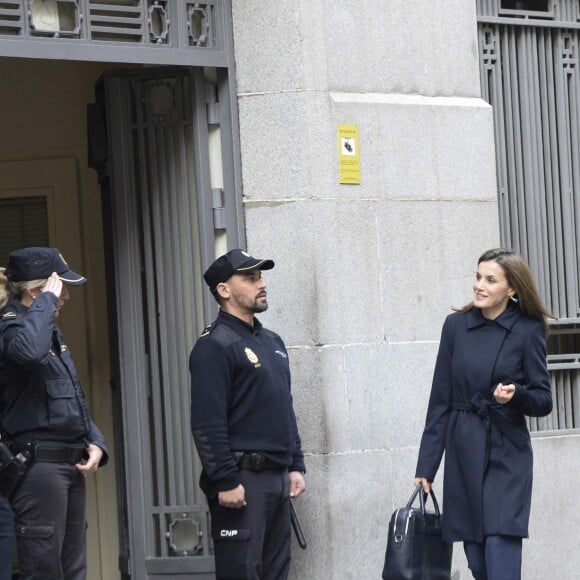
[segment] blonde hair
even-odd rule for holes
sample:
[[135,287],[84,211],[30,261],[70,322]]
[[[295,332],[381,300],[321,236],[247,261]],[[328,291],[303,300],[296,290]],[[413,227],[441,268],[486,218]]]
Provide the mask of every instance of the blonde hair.
[[9,280],[6,275],[6,267],[0,267],[0,309],[4,308],[12,298],[20,300],[27,289],[33,289],[42,288],[46,283],[48,279],[38,279],[29,281],[15,282]]

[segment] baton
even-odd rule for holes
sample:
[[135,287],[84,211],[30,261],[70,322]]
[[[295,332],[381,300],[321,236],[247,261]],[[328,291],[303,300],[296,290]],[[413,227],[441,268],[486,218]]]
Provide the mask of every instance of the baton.
[[297,540],[299,545],[303,549],[307,549],[307,543],[295,510],[292,500],[290,500],[290,507],[291,523]]

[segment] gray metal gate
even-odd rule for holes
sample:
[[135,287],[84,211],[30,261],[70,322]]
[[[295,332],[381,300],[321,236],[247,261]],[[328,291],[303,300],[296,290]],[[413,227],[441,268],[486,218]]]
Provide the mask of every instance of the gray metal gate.
[[553,333],[549,345],[549,362],[556,408],[549,418],[531,421],[530,427],[535,430],[580,428],[580,284],[578,262],[580,254],[580,81],[578,66],[578,49],[580,37],[580,5],[578,0],[477,0],[482,96],[493,106],[501,234],[502,245],[516,249],[526,256],[535,275],[543,300],[560,319],[552,325]]
[[[121,568],[125,576],[138,579],[187,577],[213,578],[213,562],[207,505],[196,481],[201,467],[193,449],[189,418],[189,352],[206,319],[211,305],[202,299],[201,271],[214,257],[214,228],[227,229],[233,240],[238,239],[232,162],[224,169],[224,182],[228,184],[225,202],[210,186],[208,146],[209,125],[223,122],[229,135],[229,106],[226,90],[216,102],[214,85],[206,83],[202,69],[166,68],[107,74],[98,88],[97,105],[89,116],[97,126],[99,117],[106,117],[108,150],[105,154],[99,146],[98,129],[93,129],[92,165],[99,169],[105,204],[108,269],[114,285],[110,290],[113,360],[119,364],[114,373],[118,433],[117,446],[124,464],[119,484],[121,521]],[[224,153],[227,162],[233,150],[231,137]],[[226,84],[225,75],[218,74],[217,88]]]

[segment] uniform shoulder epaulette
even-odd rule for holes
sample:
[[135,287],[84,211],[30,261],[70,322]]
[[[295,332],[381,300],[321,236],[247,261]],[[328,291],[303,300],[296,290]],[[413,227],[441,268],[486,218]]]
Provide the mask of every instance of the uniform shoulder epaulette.
[[200,338],[205,337],[211,334],[212,331],[215,326],[215,323],[212,323],[207,326],[204,329],[200,335]]
[[22,318],[21,314],[13,310],[8,310],[0,313],[0,325],[2,330],[10,326],[17,324],[21,324]]

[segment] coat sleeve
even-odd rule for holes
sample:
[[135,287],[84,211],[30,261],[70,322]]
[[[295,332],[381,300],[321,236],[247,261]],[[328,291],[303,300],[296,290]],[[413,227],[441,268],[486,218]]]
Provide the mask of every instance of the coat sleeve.
[[[294,409],[292,394],[290,392],[290,411],[292,427],[292,439],[293,443],[292,456],[292,461],[288,471],[300,471],[305,473],[306,469],[304,461],[304,457],[301,445],[301,440],[298,429],[296,417]],[[288,353],[285,345],[281,338],[277,334],[272,333],[277,341],[288,358]]]
[[433,378],[425,425],[420,446],[416,472],[416,477],[424,477],[430,481],[434,480],[444,451],[447,427],[451,411],[451,397],[452,387],[451,364],[453,345],[453,332],[451,315],[444,322]]
[[292,462],[289,471],[297,471],[306,472],[303,452],[301,446],[301,439],[298,430],[296,418],[294,410],[292,405],[291,411],[292,421],[293,437],[293,441],[294,445],[292,453]]
[[516,390],[513,399],[508,403],[508,407],[528,416],[539,417],[548,415],[552,410],[553,405],[550,379],[547,367],[547,362],[545,333],[542,325],[538,322],[528,333],[523,356],[523,364],[525,384],[516,384]]
[[48,359],[52,343],[52,333],[54,329],[54,313],[59,299],[51,292],[42,292],[28,309],[25,315],[19,316],[19,325],[9,325],[2,333],[2,349],[8,361],[12,364],[20,365],[45,364]]
[[100,430],[94,422],[92,418],[90,418],[89,432],[87,436],[87,442],[96,445],[103,451],[103,455],[100,462],[99,467],[105,466],[108,462],[109,457],[109,453],[104,436]]
[[241,482],[238,469],[230,451],[228,432],[228,414],[231,395],[231,366],[226,348],[210,337],[203,337],[198,340],[191,354],[189,363],[191,376],[191,423],[194,440],[200,459],[208,477],[215,485],[216,491],[225,491],[236,488]]

